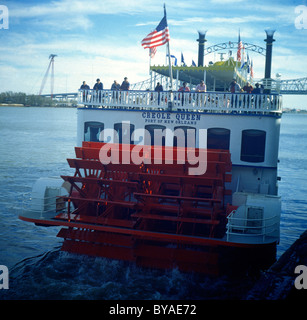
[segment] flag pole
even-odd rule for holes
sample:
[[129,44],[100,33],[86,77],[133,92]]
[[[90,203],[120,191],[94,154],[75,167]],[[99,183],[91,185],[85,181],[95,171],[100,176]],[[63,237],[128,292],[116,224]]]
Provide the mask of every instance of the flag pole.
[[149,49],[149,75],[151,72],[150,68],[151,66],[151,49]]
[[150,90],[153,90],[153,84],[151,65],[151,49],[149,49],[149,67],[150,83]]
[[171,62],[170,49],[169,42],[167,44],[168,56],[169,70],[170,84],[170,88],[172,91],[173,87],[173,78],[172,67]]
[[[173,90],[173,78],[172,67],[171,60],[170,47],[169,42],[168,40],[167,45],[168,59],[169,69],[170,85],[170,90]],[[164,12],[166,18],[166,7],[164,3]]]

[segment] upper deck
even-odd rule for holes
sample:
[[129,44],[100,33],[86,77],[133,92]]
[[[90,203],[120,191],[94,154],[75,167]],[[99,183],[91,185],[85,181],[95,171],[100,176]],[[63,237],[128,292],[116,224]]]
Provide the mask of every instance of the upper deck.
[[256,94],[240,93],[218,92],[178,92],[166,91],[160,92],[145,90],[147,91],[123,91],[103,90],[99,91],[93,90],[78,90],[78,103],[87,107],[113,108],[140,110],[182,111],[189,112],[229,113],[244,114],[280,115],[282,112],[282,96],[278,94]]

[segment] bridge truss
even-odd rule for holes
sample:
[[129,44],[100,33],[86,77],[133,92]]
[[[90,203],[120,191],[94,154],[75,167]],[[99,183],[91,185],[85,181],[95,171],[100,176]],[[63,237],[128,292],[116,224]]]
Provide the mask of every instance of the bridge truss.
[[306,95],[307,93],[307,77],[303,77],[305,78],[294,79],[286,80],[281,80],[280,83],[280,93],[283,94],[299,94]]

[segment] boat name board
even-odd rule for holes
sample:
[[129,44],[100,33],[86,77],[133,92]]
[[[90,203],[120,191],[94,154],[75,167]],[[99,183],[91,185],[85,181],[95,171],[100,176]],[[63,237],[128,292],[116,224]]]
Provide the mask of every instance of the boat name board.
[[197,122],[201,120],[201,115],[199,114],[181,113],[183,114],[176,113],[176,114],[168,112],[167,113],[163,112],[152,112],[148,111],[142,113],[142,118],[145,119],[145,123],[149,123],[168,124],[182,124],[197,125]]

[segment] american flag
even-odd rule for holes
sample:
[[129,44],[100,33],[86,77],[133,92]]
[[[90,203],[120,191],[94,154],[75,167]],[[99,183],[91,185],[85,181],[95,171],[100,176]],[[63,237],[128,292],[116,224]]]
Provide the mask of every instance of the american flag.
[[163,45],[168,42],[170,41],[169,31],[167,23],[165,5],[164,8],[164,16],[157,27],[143,39],[141,43],[144,48],[144,49],[149,48],[151,48]]
[[155,58],[154,57],[157,51],[157,48],[155,47],[151,47],[149,51],[149,54],[151,58]]
[[241,50],[243,47],[242,42],[240,38],[240,33],[239,31],[238,44],[237,57],[237,61],[241,61]]

